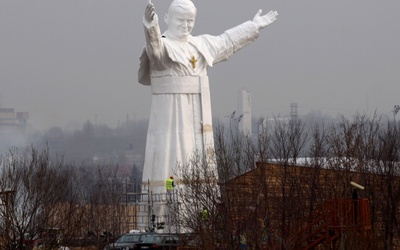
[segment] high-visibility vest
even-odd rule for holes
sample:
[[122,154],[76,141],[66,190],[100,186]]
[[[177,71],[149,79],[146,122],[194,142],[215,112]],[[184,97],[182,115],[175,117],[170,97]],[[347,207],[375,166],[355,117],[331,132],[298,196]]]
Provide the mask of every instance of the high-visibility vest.
[[204,221],[208,219],[208,210],[207,209],[203,209],[201,212],[201,219]]
[[173,179],[170,178],[166,180],[166,189],[169,190],[173,190],[174,189],[173,184]]

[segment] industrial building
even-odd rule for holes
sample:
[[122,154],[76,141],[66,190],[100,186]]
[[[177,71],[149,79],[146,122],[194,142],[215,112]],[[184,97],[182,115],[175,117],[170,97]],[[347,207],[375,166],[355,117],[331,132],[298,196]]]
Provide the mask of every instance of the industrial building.
[[29,113],[27,112],[15,112],[13,108],[0,108],[0,129],[21,127],[23,128],[27,125],[27,121],[29,117]]

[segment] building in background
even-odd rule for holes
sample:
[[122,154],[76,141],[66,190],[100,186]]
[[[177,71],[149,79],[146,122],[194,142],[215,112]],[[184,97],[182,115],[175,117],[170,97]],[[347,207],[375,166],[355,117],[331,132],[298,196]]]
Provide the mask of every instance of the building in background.
[[237,112],[236,112],[238,116],[236,121],[237,123],[237,128],[239,133],[247,136],[251,136],[252,134],[252,123],[251,102],[251,93],[244,89],[242,89],[238,91],[238,99]]
[[258,134],[257,131],[255,133],[259,136],[262,134],[275,130],[276,126],[280,124],[288,124],[292,121],[296,121],[300,117],[298,113],[298,104],[296,103],[290,103],[290,114],[288,115],[283,116],[283,117],[279,116],[271,118],[267,118],[263,117],[259,118],[257,122],[255,122],[256,126],[256,131],[258,128]]
[[15,112],[13,108],[0,108],[0,155],[2,155],[9,151],[11,147],[23,147],[27,145],[27,135],[26,137],[27,128],[28,112]]
[[13,128],[25,128],[27,124],[27,121],[29,117],[29,113],[27,112],[15,112],[13,108],[0,108],[0,129]]

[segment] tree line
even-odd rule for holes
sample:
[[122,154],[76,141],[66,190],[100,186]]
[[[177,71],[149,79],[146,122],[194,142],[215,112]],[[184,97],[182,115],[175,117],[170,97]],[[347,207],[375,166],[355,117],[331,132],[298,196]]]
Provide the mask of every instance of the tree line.
[[38,150],[32,147],[28,154],[19,152],[17,148],[12,149],[6,154],[0,157],[0,249],[30,249],[34,243],[38,243],[48,248],[59,247],[64,244],[80,246],[91,245],[101,248],[107,243],[113,241],[116,236],[121,234],[133,227],[133,220],[130,216],[134,213],[126,205],[129,201],[126,193],[135,191],[134,182],[127,176],[120,176],[118,165],[111,163],[96,164],[84,163],[79,165],[67,164],[63,162],[62,158],[49,158],[49,149]]
[[[316,210],[324,200],[340,197],[351,197],[350,181],[355,180],[365,186],[362,196],[370,201],[372,229],[365,249],[396,249],[400,231],[399,225],[400,185],[399,179],[400,135],[400,123],[377,116],[356,115],[351,119],[343,118],[334,122],[308,122],[300,118],[284,120],[276,119],[273,126],[262,128],[255,138],[228,131],[223,125],[215,127],[215,163],[205,162],[200,155],[193,158],[188,166],[179,166],[176,175],[179,181],[185,185],[180,194],[181,209],[177,211],[174,222],[198,235],[197,244],[201,249],[212,249],[216,246],[224,246],[228,249],[236,249],[244,242],[250,249],[262,249],[267,244],[273,244],[278,249],[293,249],[293,234],[306,217]],[[60,156],[50,154],[55,142],[48,142],[47,147],[32,148],[22,152],[15,148],[0,157],[0,249],[22,248],[27,239],[33,239],[60,228],[62,237],[56,239],[50,237],[48,244],[59,244],[79,239],[79,244],[91,244],[100,247],[116,236],[135,226],[126,205],[135,201],[128,199],[126,193],[135,191],[134,178],[122,178],[119,174],[119,164],[111,161],[99,163],[87,160],[78,165]],[[279,188],[279,196],[275,195],[276,191],[271,189],[271,180],[260,177],[241,187],[245,189],[250,186],[258,192],[249,192],[246,202],[228,193],[227,187],[232,180],[259,168],[257,163],[276,161],[282,166],[276,178],[275,188]],[[340,249],[360,249],[360,240],[348,234],[341,242]],[[306,176],[300,176],[290,167],[300,164],[301,159],[308,159],[304,164],[313,170]],[[320,172],[325,169],[334,170],[336,174],[331,176],[329,182],[320,178]],[[77,138],[95,134],[92,126],[88,123],[83,134],[76,134]],[[207,223],[199,214],[207,208]],[[242,214],[240,224],[236,223],[238,214]],[[90,148],[89,144],[81,143]]]
[[[351,119],[343,118],[337,122],[308,124],[302,119],[275,120],[274,125],[261,131],[256,139],[244,135],[228,133],[223,127],[217,128],[215,157],[217,164],[217,174],[214,165],[198,157],[186,166],[180,166],[177,176],[182,180],[181,199],[181,208],[176,216],[176,222],[197,233],[200,249],[237,249],[244,244],[250,249],[304,249],[295,243],[300,240],[309,223],[324,210],[324,202],[337,199],[347,199],[351,201],[354,188],[350,183],[355,182],[364,186],[365,190],[358,190],[358,197],[368,199],[369,217],[372,226],[364,234],[356,230],[342,231],[333,242],[321,244],[326,249],[397,249],[399,245],[400,228],[399,224],[400,198],[400,123],[377,116],[356,115]],[[210,214],[206,223],[200,215],[204,209]],[[271,166],[263,167],[263,163],[271,163]]]

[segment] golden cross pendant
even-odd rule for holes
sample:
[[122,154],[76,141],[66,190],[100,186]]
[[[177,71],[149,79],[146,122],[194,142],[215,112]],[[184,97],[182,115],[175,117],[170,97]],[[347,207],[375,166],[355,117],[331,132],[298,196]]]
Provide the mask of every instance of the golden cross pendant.
[[192,58],[189,60],[192,65],[193,68],[196,68],[196,63],[197,61],[193,55]]

